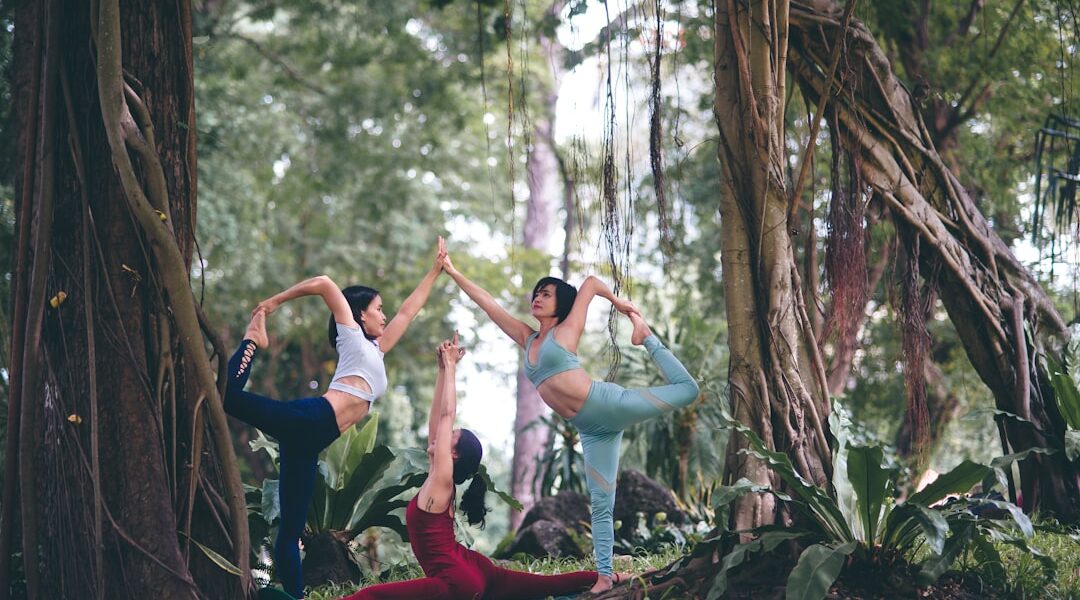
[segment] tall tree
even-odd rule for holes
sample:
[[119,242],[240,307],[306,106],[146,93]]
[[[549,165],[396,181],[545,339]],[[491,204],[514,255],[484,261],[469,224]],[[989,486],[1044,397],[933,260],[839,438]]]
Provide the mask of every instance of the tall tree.
[[[194,240],[196,173],[190,3],[132,5],[106,0],[91,4],[50,0],[18,3],[14,14],[15,46],[12,72],[19,153],[16,160],[17,230],[7,461],[0,540],[0,575],[9,583],[11,549],[17,522],[29,599],[85,596],[100,598],[236,598],[250,590],[247,518],[235,460],[189,276]],[[227,573],[220,557],[227,557],[239,572]]]
[[[757,432],[771,449],[789,453],[803,478],[823,486],[829,480],[831,469],[830,450],[825,431],[829,409],[824,370],[804,301],[799,269],[793,254],[787,219],[789,205],[785,184],[784,109],[787,45],[787,1],[771,0],[744,5],[733,1],[717,3],[715,17],[715,85],[714,114],[719,131],[721,250],[730,344],[729,386],[734,417]],[[776,521],[778,506],[769,494],[745,496],[731,514],[736,528],[746,528]],[[765,463],[733,452],[746,442],[733,436],[729,450],[731,479],[745,477],[759,484],[777,484]]]
[[[891,70],[890,63],[865,26],[856,19],[844,28],[842,9],[830,0],[791,4],[791,72],[805,95],[815,101],[833,87],[829,66],[830,48],[847,47],[853,71],[840,80],[844,88],[834,98],[843,150],[853,156],[861,174],[891,212],[909,257],[908,266],[912,278],[921,277],[937,290],[973,366],[994,395],[998,409],[1021,417],[1029,423],[1013,419],[1002,422],[1004,451],[1011,452],[1058,446],[1065,429],[1047,374],[1038,364],[1037,354],[1047,354],[1059,360],[1069,332],[1042,287],[1020,263],[977,208],[971,196],[935,150],[933,138],[916,109],[911,96]],[[1064,520],[1080,519],[1080,470],[1060,452],[1053,455],[1033,454],[1019,464],[1024,509],[1051,511]]]
[[[526,164],[526,175],[529,194],[523,232],[523,246],[546,254],[549,239],[555,229],[555,219],[562,195],[559,188],[563,184],[554,136],[556,109],[563,72],[564,50],[554,31],[554,24],[558,24],[565,0],[555,0],[544,11],[538,35],[540,65],[551,69],[550,78],[539,78],[537,111],[532,113]],[[522,510],[511,512],[511,528],[516,529],[526,513],[539,497],[541,480],[536,475],[543,456],[552,441],[552,433],[542,417],[551,414],[520,366],[517,375],[514,451],[511,478],[511,494],[522,503]]]

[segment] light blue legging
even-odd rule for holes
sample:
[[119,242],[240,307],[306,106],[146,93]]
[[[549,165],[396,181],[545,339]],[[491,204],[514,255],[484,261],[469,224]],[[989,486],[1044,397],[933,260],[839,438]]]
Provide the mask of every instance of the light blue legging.
[[614,537],[613,513],[622,434],[626,428],[673,410],[686,407],[696,399],[699,393],[698,385],[679,361],[654,335],[644,339],[644,346],[669,383],[667,385],[640,389],[626,389],[614,383],[594,381],[582,409],[569,421],[579,430],[586,468],[586,478],[591,500],[592,534],[597,571],[601,574],[611,575]]

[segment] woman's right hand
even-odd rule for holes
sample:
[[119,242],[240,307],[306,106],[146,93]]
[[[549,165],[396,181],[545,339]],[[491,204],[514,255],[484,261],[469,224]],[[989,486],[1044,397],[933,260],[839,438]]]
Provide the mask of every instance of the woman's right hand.
[[459,274],[456,270],[448,253],[442,257],[442,267],[444,272],[445,272],[453,278]]

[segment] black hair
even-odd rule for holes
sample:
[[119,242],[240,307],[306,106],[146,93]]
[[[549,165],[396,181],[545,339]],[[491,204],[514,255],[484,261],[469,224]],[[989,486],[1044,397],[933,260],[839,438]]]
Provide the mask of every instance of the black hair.
[[533,288],[531,298],[535,299],[538,293],[547,285],[555,285],[556,315],[559,323],[563,322],[569,314],[576,298],[577,292],[576,288],[563,280],[552,276],[548,276],[540,279]]
[[[359,285],[355,285],[342,289],[342,292],[346,299],[351,309],[354,319],[359,325],[365,336],[370,340],[374,339],[372,336],[368,335],[361,320],[361,314],[379,294],[378,290],[370,287]],[[336,349],[337,330],[335,316],[331,313],[328,324],[328,339],[331,347]]]
[[453,477],[454,483],[460,485],[471,477],[472,481],[462,496],[459,506],[465,514],[470,525],[478,525],[482,530],[485,525],[485,516],[488,510],[484,502],[487,486],[484,480],[478,473],[483,452],[482,445],[474,433],[467,429],[461,429],[458,441],[454,448],[458,457],[454,460],[454,468]]

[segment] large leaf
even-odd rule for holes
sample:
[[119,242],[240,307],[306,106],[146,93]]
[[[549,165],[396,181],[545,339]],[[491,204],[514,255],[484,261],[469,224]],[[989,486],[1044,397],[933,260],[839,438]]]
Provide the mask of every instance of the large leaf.
[[712,506],[714,510],[718,510],[744,495],[748,493],[771,493],[782,500],[789,501],[793,499],[788,495],[772,489],[769,485],[756,484],[747,478],[743,477],[730,486],[717,486],[712,496]]
[[264,434],[261,430],[256,430],[257,434],[255,438],[248,443],[253,452],[257,452],[261,450],[265,451],[269,456],[271,460],[271,464],[276,468],[278,460],[278,445]]
[[350,479],[352,469],[359,465],[363,457],[372,451],[377,433],[379,420],[378,413],[372,413],[362,427],[350,427],[343,433],[321,453],[319,466],[328,486],[333,490],[342,490]]
[[833,401],[833,409],[829,415],[829,428],[833,438],[833,473],[832,486],[838,507],[847,523],[852,524],[858,523],[858,514],[857,497],[849,479],[848,472],[849,439],[852,425],[849,412],[837,401]]
[[923,562],[916,579],[919,586],[928,586],[934,584],[949,568],[963,550],[967,547],[975,533],[975,525],[970,521],[962,521],[947,540],[941,553],[933,555]]
[[327,516],[324,522],[324,529],[342,530],[348,527],[356,505],[361,498],[377,485],[395,457],[391,450],[385,446],[378,446],[368,453],[364,454],[357,465],[348,469],[350,474],[342,489],[336,491],[330,488],[327,495]]
[[505,503],[510,506],[513,510],[520,511],[523,507],[521,503],[507,493],[497,488],[487,471],[486,466],[481,464],[476,477],[480,477],[484,481],[487,491],[494,493],[498,497]]
[[1065,450],[1068,460],[1076,462],[1080,459],[1080,431],[1070,429],[1065,432],[1064,442],[1065,440]]
[[776,548],[780,543],[800,538],[808,534],[804,532],[777,531],[768,531],[753,540],[736,546],[723,559],[706,600],[716,600],[724,595],[727,589],[727,576],[729,571],[741,564],[751,555],[760,552],[769,552]]
[[1047,356],[1050,375],[1050,383],[1054,390],[1056,402],[1060,412],[1071,429],[1080,431],[1080,391],[1077,384],[1064,367]]
[[934,553],[940,555],[944,550],[944,546],[949,530],[949,524],[940,511],[912,503],[913,519],[918,525],[926,542]]
[[1034,447],[1017,453],[996,457],[989,463],[994,472],[986,474],[982,483],[983,490],[990,490],[996,483],[1002,491],[1008,489],[1007,474],[1012,464],[1023,460],[1032,454],[1052,455],[1058,451],[1054,449]]
[[394,458],[382,468],[379,481],[360,494],[351,505],[351,512],[346,522],[341,528],[358,534],[380,515],[396,509],[407,504],[407,500],[398,502],[396,498],[408,490],[419,487],[427,477],[426,464],[422,465],[416,461],[417,455],[422,455],[426,458],[426,453],[417,449],[389,449]]
[[862,541],[871,547],[877,540],[877,527],[885,498],[890,486],[891,472],[882,468],[883,453],[880,446],[856,446],[850,448],[848,456],[848,478],[857,498],[858,518],[857,524],[861,524]]
[[239,577],[243,574],[240,569],[233,564],[233,563],[217,552],[194,539],[188,536],[188,539],[198,547],[213,563],[226,572]]
[[793,494],[801,499],[807,506],[815,519],[831,538],[842,541],[851,541],[853,537],[848,524],[836,503],[825,491],[806,481],[795,469],[790,460],[785,454],[769,450],[755,432],[734,420],[726,413],[718,418],[726,426],[739,432],[748,440],[750,447],[740,451],[756,457],[768,464],[773,472],[786,482]]
[[893,510],[888,516],[882,529],[881,542],[883,547],[892,548],[903,552],[909,550],[915,543],[920,533],[934,554],[941,554],[950,528],[947,520],[940,510],[911,503],[906,503]]
[[992,470],[987,466],[966,460],[950,471],[941,475],[922,490],[909,497],[906,503],[913,503],[928,506],[944,498],[950,494],[967,493],[975,484],[980,482]]
[[857,542],[850,542],[836,547],[819,544],[809,547],[801,554],[795,567],[788,577],[786,589],[786,600],[819,600],[825,597],[830,587],[834,583],[842,568],[846,557],[852,553],[857,546]]
[[1011,516],[1014,523],[1020,530],[1025,538],[1031,538],[1034,534],[1034,528],[1028,516],[1023,513],[1022,509],[1011,502],[994,500],[981,500],[980,505],[989,505],[1004,511]]
[[261,513],[266,523],[272,525],[280,516],[280,503],[278,493],[278,480],[264,479],[261,496]]

